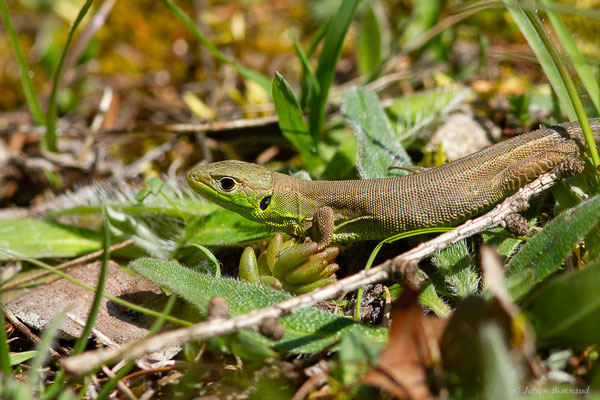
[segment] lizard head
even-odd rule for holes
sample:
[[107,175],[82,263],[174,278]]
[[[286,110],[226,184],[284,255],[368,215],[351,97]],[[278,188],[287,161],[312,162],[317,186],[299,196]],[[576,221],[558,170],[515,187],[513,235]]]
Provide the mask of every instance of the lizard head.
[[273,191],[273,175],[271,171],[259,165],[233,160],[210,163],[193,169],[187,173],[187,183],[195,191],[207,199],[225,208],[238,213],[247,218],[258,221],[262,221],[263,213],[270,204]]

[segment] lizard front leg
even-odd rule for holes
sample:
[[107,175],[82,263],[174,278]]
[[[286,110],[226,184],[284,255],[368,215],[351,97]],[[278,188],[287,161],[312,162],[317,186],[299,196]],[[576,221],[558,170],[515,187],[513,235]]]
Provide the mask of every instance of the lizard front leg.
[[311,228],[313,235],[310,236],[318,243],[318,250],[321,251],[329,245],[333,238],[334,234],[335,223],[334,212],[332,208],[328,206],[321,206],[315,213],[313,217],[312,228]]

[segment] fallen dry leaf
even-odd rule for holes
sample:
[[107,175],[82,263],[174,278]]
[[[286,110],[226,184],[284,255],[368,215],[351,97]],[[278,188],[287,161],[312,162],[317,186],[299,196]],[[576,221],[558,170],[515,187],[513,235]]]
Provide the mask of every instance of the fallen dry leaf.
[[400,399],[420,400],[433,398],[427,380],[427,371],[440,363],[440,355],[439,344],[446,325],[447,320],[432,316],[425,315],[421,306],[418,302],[418,292],[406,287],[400,297],[394,304],[392,315],[392,325],[387,346],[383,350],[377,365],[364,379],[364,383],[377,387],[391,394]]
[[[87,318],[94,294],[64,279],[59,279],[49,284],[38,287],[10,301],[6,307],[26,324],[38,330],[44,330],[59,310],[70,304],[71,308],[59,327],[58,338],[74,339],[79,337]],[[113,347],[145,337],[154,318],[137,312],[108,300],[105,297],[102,301],[93,332],[97,341],[109,347]],[[111,261],[108,266],[105,293],[145,307],[160,311],[164,305],[165,297],[159,287],[147,280],[134,277],[124,272],[116,263]],[[100,268],[100,261],[71,269],[69,275],[91,286],[96,286]],[[161,354],[153,354],[150,358],[156,360],[170,359],[179,349],[171,346]]]

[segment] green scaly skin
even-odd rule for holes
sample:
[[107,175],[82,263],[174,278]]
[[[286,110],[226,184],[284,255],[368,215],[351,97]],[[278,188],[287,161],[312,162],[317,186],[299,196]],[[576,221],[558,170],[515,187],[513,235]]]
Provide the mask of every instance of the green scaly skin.
[[[382,239],[401,232],[422,228],[457,224],[483,211],[544,173],[579,158],[581,151],[585,149],[581,126],[574,121],[551,127],[546,127],[515,137],[439,167],[406,176],[393,178],[339,181],[308,181],[273,172],[259,165],[237,161],[221,161],[196,168],[187,173],[187,182],[198,193],[212,202],[252,220],[275,227],[293,236],[309,237],[318,242],[320,250],[329,244],[358,240]],[[600,119],[591,119],[590,124],[595,136],[600,133]]]

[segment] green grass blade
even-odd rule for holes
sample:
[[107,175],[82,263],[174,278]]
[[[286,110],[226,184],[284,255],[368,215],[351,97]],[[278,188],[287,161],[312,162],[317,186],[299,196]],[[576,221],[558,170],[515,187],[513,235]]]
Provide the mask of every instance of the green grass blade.
[[57,109],[57,101],[58,87],[61,79],[65,58],[75,32],[81,22],[87,13],[92,4],[92,0],[86,0],[83,6],[80,10],[76,18],[71,27],[57,66],[54,72],[52,89],[48,103],[48,111],[46,121],[46,132],[41,142],[42,149],[49,151],[56,152],[58,151],[57,144],[56,129]]
[[316,96],[320,96],[320,85],[311,65],[307,55],[302,48],[299,43],[295,35],[291,29],[289,35],[292,42],[297,55],[299,58],[303,68],[303,72],[312,85],[312,89]]
[[67,307],[58,312],[46,328],[37,347],[37,354],[34,358],[30,366],[28,384],[30,389],[30,393],[34,394],[34,388],[39,382],[38,370],[43,366],[48,354],[48,349],[56,335],[58,329],[67,311]]
[[311,137],[299,103],[294,94],[290,86],[282,75],[277,72],[273,80],[272,88],[273,92],[272,94],[275,111],[278,117],[278,124],[283,135],[294,147],[301,157],[307,169],[312,170],[319,165],[319,159],[316,153],[316,148]]
[[27,62],[24,56],[18,37],[11,20],[9,11],[7,6],[5,0],[0,0],[0,15],[2,18],[10,41],[18,63],[21,83],[28,106],[36,123],[40,125],[45,124],[45,118],[38,101],[29,73],[30,70]]
[[[586,63],[582,54],[579,50],[569,30],[558,14],[547,9],[546,8],[545,12],[549,19],[556,34],[572,63],[596,109],[600,114],[600,88],[593,72]],[[543,0],[544,4],[552,6],[553,2],[549,0]]]
[[313,95],[310,102],[309,124],[314,143],[319,143],[321,132],[325,119],[326,106],[328,94],[334,77],[338,60],[341,54],[342,46],[345,37],[356,10],[358,0],[343,0],[338,9],[327,31],[316,71],[316,75],[319,82],[321,91],[319,96]]
[[[110,378],[98,393],[97,400],[102,400],[108,397],[121,378],[123,378],[135,365],[135,360],[130,360],[122,367],[121,367],[114,377]],[[160,317],[155,320],[149,330],[148,337],[160,331],[166,321],[164,316],[170,313],[177,300],[177,296],[172,294],[169,298],[162,311],[163,316]]]
[[542,39],[536,29],[518,0],[504,0],[510,14],[531,47],[544,71],[549,81],[561,102],[563,109],[571,119],[576,119],[576,114],[573,105],[568,102],[563,103],[568,97],[567,87],[561,77],[560,73]]
[[109,246],[110,248],[110,228],[106,212],[103,212],[103,252],[100,272],[99,275],[95,294],[87,319],[85,326],[80,337],[75,344],[71,353],[72,356],[80,353],[84,350],[90,336],[99,311],[103,295],[104,288],[106,281],[107,272],[110,255]]
[[27,361],[35,357],[38,353],[35,349],[30,351],[25,351],[17,353],[14,353],[10,354],[10,361],[11,365],[17,365]]
[[596,178],[600,180],[600,171],[597,170],[600,165],[600,159],[586,114],[582,103],[569,72],[558,53],[558,52],[537,14],[525,9],[525,13],[530,20],[532,24],[550,55],[551,59],[558,71],[561,79],[566,89],[568,97],[561,98],[561,93],[556,92],[562,104],[570,104],[575,112],[575,116],[569,115],[570,119],[578,119],[582,128],[588,149],[595,167]]
[[[0,309],[0,371],[7,376],[11,375],[12,370],[10,360],[10,350],[8,344],[5,326],[4,319],[4,312]],[[0,302],[1,300],[1,289],[0,287]]]
[[313,93],[317,93],[316,96],[320,96],[320,85],[312,67],[309,63],[309,59],[317,47],[324,37],[331,24],[332,20],[330,17],[326,22],[321,25],[315,32],[310,40],[308,48],[304,56],[307,59],[303,60],[304,50],[298,45],[296,49],[296,43],[294,43],[295,48],[303,66],[303,74],[301,80],[301,89],[300,104],[303,110],[305,108],[311,95],[311,88]]
[[[72,257],[98,250],[101,246],[101,239],[98,233],[91,230],[39,219],[0,220],[0,246],[9,249],[21,256],[37,258],[58,257]],[[12,257],[5,253],[0,253],[0,260],[10,259]]]
[[326,22],[321,25],[315,32],[310,40],[308,48],[306,53],[309,58],[314,52],[319,44],[323,39],[327,33],[334,19],[330,18]]
[[176,16],[196,37],[209,51],[216,59],[232,67],[244,78],[253,81],[263,88],[267,93],[271,94],[271,83],[270,79],[258,72],[243,66],[229,59],[199,31],[196,25],[183,10],[170,0],[161,0]]
[[[52,266],[39,260],[29,257],[24,257],[10,250],[6,249],[0,247],[0,253],[5,253],[24,261],[38,266],[51,272],[56,275],[73,283],[90,292],[96,292],[95,288],[73,277],[61,270],[59,270]],[[117,297],[104,294],[104,297],[112,302],[149,316],[158,317],[162,317],[161,313],[148,308],[142,307]],[[170,316],[166,316],[168,321],[184,326],[189,326],[193,324],[181,319]]]

